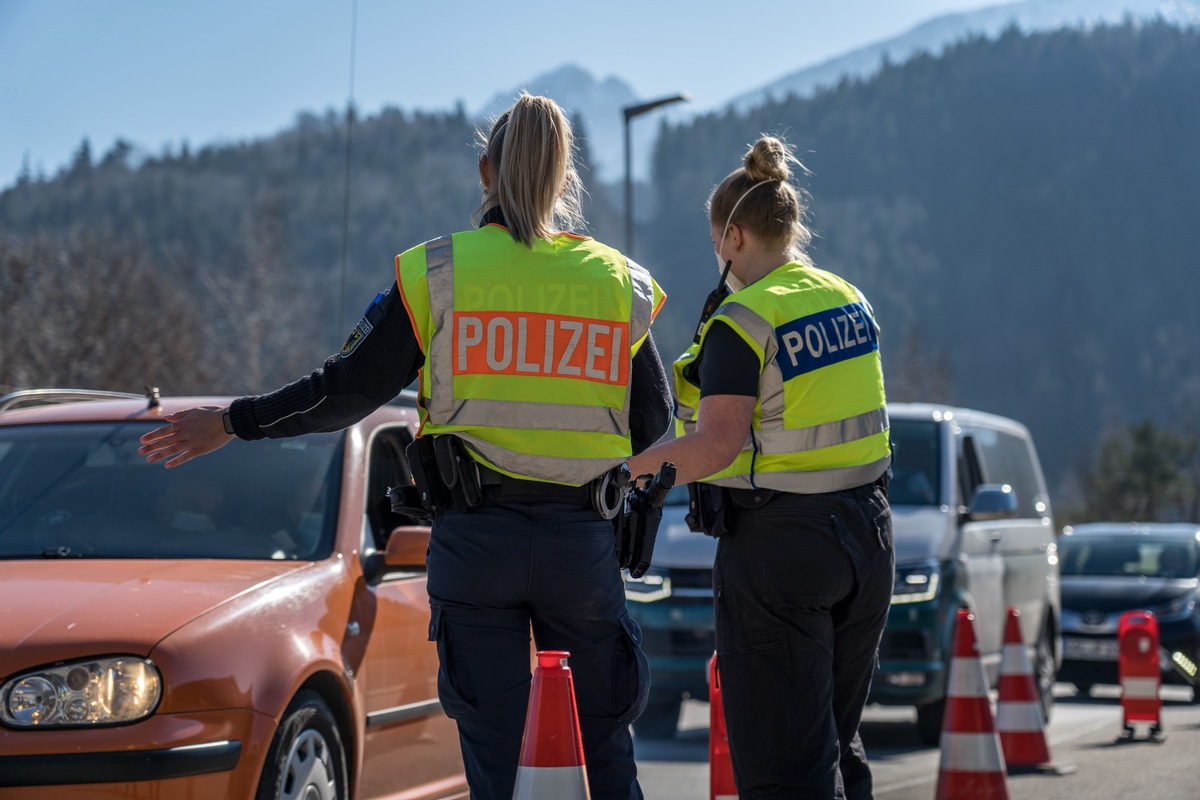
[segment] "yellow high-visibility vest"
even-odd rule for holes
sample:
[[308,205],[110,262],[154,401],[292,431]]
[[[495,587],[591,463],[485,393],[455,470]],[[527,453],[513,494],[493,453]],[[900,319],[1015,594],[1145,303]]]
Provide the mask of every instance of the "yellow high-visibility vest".
[[760,368],[759,392],[745,444],[730,466],[702,481],[735,488],[764,488],[799,493],[831,492],[867,484],[882,476],[890,461],[889,429],[876,323],[871,306],[855,287],[834,274],[792,261],[726,298],[702,329],[700,342],[692,345],[674,364],[677,434],[694,429],[700,398],[696,359],[710,330],[717,321],[727,324],[756,352]]
[[631,456],[629,417],[631,363],[666,296],[647,271],[617,251],[588,237],[565,234],[534,240],[532,248],[514,240],[504,227],[493,224],[426,242],[396,257],[397,282],[425,358],[419,381],[421,435],[457,434],[482,463],[512,476],[580,486]]

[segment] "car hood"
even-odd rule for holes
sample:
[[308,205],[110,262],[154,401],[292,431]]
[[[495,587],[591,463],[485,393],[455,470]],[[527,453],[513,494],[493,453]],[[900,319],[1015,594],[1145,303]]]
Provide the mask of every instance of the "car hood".
[[945,558],[948,549],[952,543],[947,541],[948,519],[949,512],[945,507],[933,506],[912,506],[894,505],[892,509],[892,517],[896,564],[903,564],[924,561],[939,561]]
[[688,507],[684,505],[664,506],[662,519],[655,542],[652,562],[654,566],[664,568],[689,569],[712,569],[717,545],[717,539],[689,529],[685,520]]
[[100,653],[129,653],[145,655],[164,637],[226,601],[307,566],[307,562],[203,560],[168,561],[156,560],[56,560],[0,561],[0,640],[6,644],[0,656],[0,676],[10,653],[21,652],[23,664],[41,663]]
[[1060,579],[1061,600],[1063,608],[1082,612],[1092,610],[1108,613],[1137,609],[1152,609],[1169,603],[1179,597],[1195,591],[1197,581],[1150,578],[1143,580],[1136,578],[1069,576],[1063,575]]
[[[893,506],[892,511],[897,564],[942,559],[950,543],[946,541],[947,519],[948,512],[941,507]],[[690,531],[685,521],[687,505],[665,506],[653,556],[653,565],[664,568],[683,568],[712,569],[717,545],[717,539]]]

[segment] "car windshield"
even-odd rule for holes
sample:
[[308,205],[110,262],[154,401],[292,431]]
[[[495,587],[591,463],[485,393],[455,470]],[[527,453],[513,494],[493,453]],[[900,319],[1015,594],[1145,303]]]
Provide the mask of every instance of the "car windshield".
[[1063,536],[1059,541],[1060,571],[1063,576],[1140,576],[1164,578],[1197,578],[1197,557],[1196,544],[1193,540],[1156,538],[1140,536],[1088,537]]
[[138,438],[158,424],[117,423],[40,425],[0,428],[0,558],[195,558],[305,560],[322,557],[331,551],[340,477],[340,435],[326,434],[250,443],[235,440],[220,450],[170,471],[137,455]]
[[890,434],[894,452],[893,475],[888,488],[889,504],[897,505],[933,506],[940,505],[939,488],[941,484],[940,457],[941,444],[938,424],[930,420],[914,420],[892,419]]

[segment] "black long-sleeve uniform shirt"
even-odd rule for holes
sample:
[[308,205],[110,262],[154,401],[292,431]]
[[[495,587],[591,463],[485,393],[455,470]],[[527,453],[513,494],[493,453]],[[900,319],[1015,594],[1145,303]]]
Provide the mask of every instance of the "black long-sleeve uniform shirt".
[[[269,394],[238,398],[231,404],[230,417],[234,432],[241,439],[282,438],[314,432],[339,430],[352,425],[397,396],[416,376],[425,359],[395,283],[373,302],[340,353],[330,356],[320,369]],[[673,405],[666,374],[652,337],[648,337],[632,361],[630,423],[633,452],[638,454],[659,439],[670,424]]]

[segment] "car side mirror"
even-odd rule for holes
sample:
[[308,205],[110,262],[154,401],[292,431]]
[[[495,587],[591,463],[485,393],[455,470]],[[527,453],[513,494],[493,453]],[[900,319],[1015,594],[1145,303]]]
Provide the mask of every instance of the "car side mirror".
[[1017,515],[1017,497],[1015,492],[1009,484],[982,484],[977,488],[966,517],[971,521],[987,521],[1011,518]]
[[426,567],[426,558],[431,530],[428,526],[405,525],[397,527],[390,533],[384,550],[371,555],[364,566],[365,577],[370,585],[378,584],[388,573],[395,571],[424,571]]

